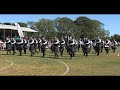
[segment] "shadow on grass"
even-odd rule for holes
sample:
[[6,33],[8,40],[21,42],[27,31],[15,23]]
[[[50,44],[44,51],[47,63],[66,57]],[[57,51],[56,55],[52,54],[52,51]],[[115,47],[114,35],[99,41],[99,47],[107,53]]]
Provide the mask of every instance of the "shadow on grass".
[[0,54],[1,55],[8,55],[6,56],[11,55],[13,54],[11,54]]
[[21,57],[24,56],[32,58],[37,57],[44,59],[44,58],[58,60],[56,59],[60,60],[65,59],[69,59],[69,56],[65,56],[67,55],[63,56],[65,55],[61,56],[59,54],[59,57],[54,59],[54,55],[48,55],[48,54],[44,56],[46,57],[42,57],[42,55],[36,55],[36,54],[32,56],[29,54],[22,54],[21,56],[18,54],[13,55],[11,54],[0,54],[0,55],[13,56]]
[[[31,56],[28,54],[23,54],[20,56]],[[19,56],[21,55],[16,55]]]
[[55,57],[47,56],[43,57],[41,56],[31,56],[34,57],[39,57],[44,59],[44,58],[57,60],[58,59],[69,59],[67,58],[59,58],[59,57],[55,59],[53,58]]

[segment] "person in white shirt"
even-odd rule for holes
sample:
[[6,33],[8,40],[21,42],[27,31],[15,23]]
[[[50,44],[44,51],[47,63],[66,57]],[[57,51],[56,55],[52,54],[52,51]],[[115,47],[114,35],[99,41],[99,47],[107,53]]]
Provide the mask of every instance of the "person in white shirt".
[[38,47],[38,41],[35,37],[34,39],[34,43],[35,53],[38,53],[37,49]]
[[10,55],[11,51],[11,48],[12,50],[11,45],[11,41],[9,37],[6,38],[6,43],[5,41],[6,45],[7,55],[9,53]]
[[88,38],[84,38],[84,41],[83,52],[85,56],[88,56],[88,52],[90,52],[90,40],[89,42]]
[[29,42],[30,46],[29,49],[31,53],[31,56],[35,55],[34,54],[34,49],[35,51],[34,45],[34,41],[33,37],[30,37]]
[[100,51],[101,47],[101,40],[98,36],[96,39],[96,43],[95,50],[98,56],[99,56]]
[[43,54],[43,58],[45,55],[46,48],[47,42],[47,41],[43,36],[42,40],[41,51]]
[[113,51],[114,54],[115,52],[115,51],[117,48],[116,49],[117,41],[114,39],[111,43],[111,48]]
[[58,42],[60,42],[57,37],[55,37],[53,43],[53,49],[54,55],[54,59],[57,58],[58,58],[59,45],[60,43]]
[[19,39],[17,43],[18,45],[18,50],[20,54],[19,56],[23,55],[22,54],[23,46],[23,38],[22,37],[20,38]]
[[106,54],[108,54],[110,49],[110,44],[111,44],[110,40],[107,39],[105,42],[104,49],[105,47]]
[[25,36],[23,39],[23,44],[24,54],[26,54],[27,44],[27,40]]
[[13,56],[16,52],[15,53],[16,47],[16,41],[13,37],[11,41],[11,42],[13,54]]
[[74,58],[75,54],[75,42],[72,37],[70,37],[68,43],[68,52],[70,56],[70,58],[71,60],[73,56]]
[[41,38],[38,38],[38,48],[40,53],[41,47],[41,42],[42,44]]
[[60,50],[60,54],[62,57],[63,53],[65,46],[65,40],[62,38],[61,37],[60,44],[60,48],[59,46]]

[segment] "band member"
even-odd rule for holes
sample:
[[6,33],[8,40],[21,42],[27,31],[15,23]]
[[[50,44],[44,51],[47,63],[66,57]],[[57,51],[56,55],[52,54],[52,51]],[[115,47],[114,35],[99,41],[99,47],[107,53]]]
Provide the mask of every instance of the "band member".
[[13,54],[13,56],[16,52],[15,53],[16,47],[16,41],[13,37],[11,41],[11,42]]
[[20,57],[22,55],[23,45],[23,38],[19,38],[18,43],[17,41],[18,46],[18,50],[20,53]]
[[41,40],[42,39],[38,38],[38,47],[40,53],[41,47]]
[[90,41],[86,38],[84,38],[84,43],[83,48],[83,52],[85,56],[88,56],[88,52],[90,52]]
[[36,38],[34,38],[34,43],[35,53],[38,53],[37,49],[38,47],[38,42]]
[[63,53],[65,46],[65,40],[62,38],[61,37],[60,44],[60,50],[61,55],[62,57]]
[[105,44],[104,40],[101,40],[101,51],[102,53],[104,46],[104,42]]
[[34,39],[31,37],[29,41],[30,46],[29,49],[31,53],[31,56],[35,55],[34,54],[34,49],[35,51],[34,44]]
[[117,42],[115,39],[111,42],[111,47],[113,51],[113,53],[115,53]]
[[26,38],[23,38],[23,44],[24,54],[26,54],[27,45],[27,41]]
[[57,54],[59,50],[59,41],[57,37],[54,38],[53,46],[54,58],[54,59],[58,57],[58,54]]
[[43,58],[45,55],[46,48],[47,42],[47,41],[43,36],[42,41],[41,51],[43,54]]
[[96,43],[95,50],[98,56],[99,56],[100,51],[101,47],[101,40],[98,36],[96,39]]
[[51,43],[50,41],[51,45],[51,47],[50,48],[53,54],[54,51],[53,48],[54,50],[54,44],[53,46],[54,39],[51,39]]
[[109,53],[110,47],[110,42],[111,44],[110,40],[107,39],[105,42],[105,46],[104,47],[107,55]]
[[11,51],[11,41],[9,37],[7,37],[6,40],[5,44],[6,42],[6,46],[7,54],[9,53],[10,55]]
[[71,60],[73,56],[74,58],[75,52],[75,43],[72,37],[70,37],[68,41],[68,52],[70,56],[70,58]]

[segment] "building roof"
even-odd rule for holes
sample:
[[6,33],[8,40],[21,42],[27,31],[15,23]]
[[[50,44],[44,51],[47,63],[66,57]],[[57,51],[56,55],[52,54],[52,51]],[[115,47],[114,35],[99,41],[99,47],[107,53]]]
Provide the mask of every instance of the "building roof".
[[[8,29],[17,30],[17,27],[12,25],[8,25],[0,24],[0,29]],[[38,31],[25,27],[21,27],[21,30],[27,32],[38,32]]]

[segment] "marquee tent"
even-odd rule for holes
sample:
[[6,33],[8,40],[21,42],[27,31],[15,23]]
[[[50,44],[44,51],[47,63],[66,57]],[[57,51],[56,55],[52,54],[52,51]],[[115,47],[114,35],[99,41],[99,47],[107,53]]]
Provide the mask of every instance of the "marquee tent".
[[[8,25],[0,24],[0,39],[1,37],[4,41],[6,37],[9,33],[10,37],[12,37],[14,33],[15,34],[16,34],[18,29],[17,27],[12,25]],[[39,31],[37,31],[27,27],[20,27],[21,29],[24,33],[27,32],[35,33]]]

